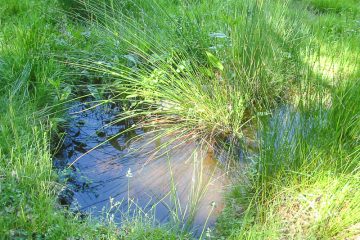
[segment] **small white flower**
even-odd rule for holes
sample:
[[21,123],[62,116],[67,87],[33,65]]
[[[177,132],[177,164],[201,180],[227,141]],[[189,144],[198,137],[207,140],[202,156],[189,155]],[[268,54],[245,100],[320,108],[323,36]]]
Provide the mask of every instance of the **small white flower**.
[[206,231],[206,237],[210,238],[211,236],[211,232],[212,232],[210,228],[208,227]]
[[129,168],[126,174],[126,177],[130,178],[134,176],[133,175],[131,171],[131,168]]

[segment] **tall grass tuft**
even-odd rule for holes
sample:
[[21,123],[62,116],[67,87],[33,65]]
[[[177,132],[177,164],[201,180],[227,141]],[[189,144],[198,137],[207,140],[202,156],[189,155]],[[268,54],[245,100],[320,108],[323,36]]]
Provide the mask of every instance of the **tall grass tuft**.
[[[168,4],[162,1],[134,1],[128,2],[134,9],[130,15],[122,3],[112,2],[110,3],[90,2],[83,2],[93,18],[84,20],[94,34],[101,34],[105,50],[110,55],[97,55],[96,51],[77,57],[66,59],[72,66],[83,68],[112,80],[108,88],[113,93],[111,100],[121,104],[124,110],[118,120],[136,119],[136,128],[147,128],[160,127],[165,129],[165,136],[178,136],[189,140],[195,139],[203,141],[213,148],[224,143],[233,146],[243,137],[243,128],[253,120],[256,113],[264,112],[288,99],[291,89],[297,85],[302,68],[299,57],[299,50],[302,45],[301,36],[307,32],[300,27],[293,15],[286,12],[289,3],[249,1],[238,2],[232,1],[205,3],[201,2],[191,3],[179,2]],[[211,7],[203,14],[204,9]]]

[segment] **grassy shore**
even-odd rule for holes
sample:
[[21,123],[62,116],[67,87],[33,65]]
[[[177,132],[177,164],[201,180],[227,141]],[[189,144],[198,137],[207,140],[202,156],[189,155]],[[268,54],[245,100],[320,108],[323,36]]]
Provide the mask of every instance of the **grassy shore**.
[[[226,149],[228,153],[228,166],[234,183],[226,197],[226,206],[214,230],[202,236],[211,239],[357,239],[360,235],[360,175],[359,171],[360,147],[360,6],[357,0],[294,0],[282,1],[236,0],[180,1],[134,1],[0,0],[0,238],[9,239],[190,239],[191,234],[166,225],[157,225],[141,218],[129,219],[119,228],[109,217],[101,221],[70,212],[58,204],[56,198],[65,185],[59,181],[51,159],[60,139],[59,128],[64,120],[64,103],[80,95],[88,94],[102,101],[119,103],[124,110],[118,121],[131,118],[138,120],[131,128],[154,128],[167,129],[156,137],[177,136],[181,139],[195,140],[211,149]],[[246,170],[238,166],[240,147],[246,151]],[[248,146],[249,138],[255,146]]]
[[[18,1],[0,1],[0,80],[1,84],[0,151],[0,239],[121,239],[125,237],[136,239],[178,239],[172,231],[166,228],[156,228],[149,222],[137,220],[125,225],[121,228],[116,228],[109,218],[101,222],[72,213],[61,207],[57,201],[57,195],[64,188],[64,183],[57,182],[57,174],[52,165],[52,154],[56,146],[58,124],[62,121],[61,103],[73,97],[74,84],[81,84],[80,79],[67,75],[68,69],[53,58],[65,51],[89,47],[81,35],[72,37],[67,34],[68,28],[75,28],[61,11],[56,1],[42,1],[33,0]],[[82,30],[80,25],[76,31]]]

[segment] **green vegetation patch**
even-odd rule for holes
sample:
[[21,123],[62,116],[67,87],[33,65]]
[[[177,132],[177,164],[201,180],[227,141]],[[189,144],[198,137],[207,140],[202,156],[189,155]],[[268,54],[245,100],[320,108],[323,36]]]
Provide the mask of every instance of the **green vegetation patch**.
[[[146,221],[140,217],[127,219],[120,228],[109,217],[101,220],[74,213],[60,206],[56,198],[66,185],[59,182],[51,159],[60,138],[57,134],[63,121],[64,103],[78,96],[90,95],[100,102],[111,102],[122,106],[122,112],[115,121],[136,120],[129,130],[141,128],[164,129],[155,139],[171,136],[178,136],[160,147],[166,148],[178,139],[182,142],[195,141],[211,149],[225,149],[228,155],[227,163],[238,163],[240,148],[247,153],[246,171],[227,164],[235,180],[231,191],[227,196],[227,205],[217,224],[215,235],[203,234],[208,238],[220,239],[355,239],[359,237],[360,207],[359,185],[360,129],[359,2],[355,0],[260,1],[256,0],[160,1],[109,1],[0,0],[0,236],[9,239],[189,239],[191,234],[169,225],[161,225]],[[254,147],[243,144],[253,139]]]

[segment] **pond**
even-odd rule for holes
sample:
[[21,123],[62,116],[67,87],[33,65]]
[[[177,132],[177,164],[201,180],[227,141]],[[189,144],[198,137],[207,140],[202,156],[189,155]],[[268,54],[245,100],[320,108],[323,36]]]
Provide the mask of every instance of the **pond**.
[[[60,201],[74,209],[100,217],[111,208],[111,204],[118,202],[116,218],[121,222],[122,213],[126,212],[132,214],[139,213],[154,216],[157,223],[178,222],[182,226],[187,227],[197,235],[204,229],[213,226],[224,205],[223,200],[224,192],[229,184],[229,180],[226,173],[220,166],[211,152],[201,149],[196,142],[188,142],[177,147],[179,143],[175,141],[167,148],[168,152],[157,157],[152,154],[157,147],[172,140],[168,138],[152,141],[153,135],[140,130],[124,132],[132,122],[114,123],[120,112],[119,107],[109,104],[98,105],[91,101],[73,102],[69,109],[67,125],[63,145],[54,158],[54,165],[67,180],[68,197],[60,196]],[[136,136],[140,136],[137,141],[129,141]]]

